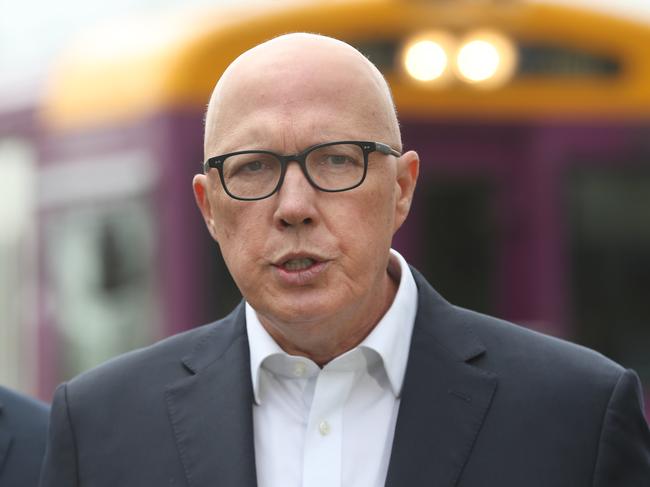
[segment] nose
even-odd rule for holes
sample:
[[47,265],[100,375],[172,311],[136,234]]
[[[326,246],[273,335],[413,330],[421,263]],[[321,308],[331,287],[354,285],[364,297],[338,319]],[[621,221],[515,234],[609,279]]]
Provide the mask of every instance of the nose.
[[313,225],[317,222],[318,216],[317,210],[315,204],[316,194],[318,190],[311,185],[302,171],[298,163],[294,162],[289,163],[287,167],[283,183],[277,194],[277,205],[274,215],[274,220],[277,226],[282,229]]

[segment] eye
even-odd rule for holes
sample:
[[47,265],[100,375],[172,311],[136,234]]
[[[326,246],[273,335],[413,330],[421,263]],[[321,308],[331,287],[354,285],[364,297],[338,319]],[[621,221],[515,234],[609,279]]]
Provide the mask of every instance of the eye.
[[349,186],[350,179],[355,181],[363,174],[364,168],[364,153],[362,149],[359,145],[342,142],[338,143],[325,144],[317,147],[309,153],[306,161],[309,174],[320,187],[330,188],[335,188]]
[[264,169],[265,166],[263,162],[258,160],[257,160],[246,163],[239,168],[239,171],[254,172],[256,172]]
[[330,154],[325,158],[324,162],[332,166],[341,166],[355,163],[350,157],[344,155],[334,154]]
[[258,159],[254,160],[237,160],[232,162],[234,163],[230,165],[230,169],[229,174],[231,177],[240,176],[245,176],[249,175],[258,174],[269,168],[268,167],[268,164],[261,160]]
[[268,154],[251,153],[239,154],[229,157],[224,165],[224,175],[229,178],[238,177],[249,177],[262,175],[268,173],[276,173],[279,169],[279,162],[272,156]]
[[340,146],[332,146],[316,152],[311,155],[312,162],[323,168],[340,169],[363,165],[363,154],[354,146],[348,146],[342,145]]

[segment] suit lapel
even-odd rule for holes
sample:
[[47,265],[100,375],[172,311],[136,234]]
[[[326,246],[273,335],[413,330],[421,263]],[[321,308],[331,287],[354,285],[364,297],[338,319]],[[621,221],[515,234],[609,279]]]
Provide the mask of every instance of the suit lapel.
[[252,389],[250,373],[248,342],[245,331],[244,307],[240,305],[231,315],[212,329],[211,333],[202,338],[183,362],[190,375],[168,386],[166,392],[167,407],[178,449],[189,487],[212,487],[220,485],[235,485],[239,487],[256,487],[256,481],[252,416]]
[[386,484],[387,487],[434,485],[441,487],[456,486],[490,406],[497,382],[495,375],[470,365],[469,361],[485,352],[483,345],[462,320],[461,313],[439,296],[417,271],[413,271],[419,290],[419,303],[405,378]]

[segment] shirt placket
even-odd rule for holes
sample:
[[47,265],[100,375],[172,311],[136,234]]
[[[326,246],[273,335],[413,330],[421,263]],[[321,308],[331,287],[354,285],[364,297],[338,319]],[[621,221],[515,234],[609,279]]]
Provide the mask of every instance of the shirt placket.
[[305,441],[303,464],[302,487],[336,487],[341,485],[341,480],[343,437],[343,411],[352,387],[355,375],[353,371],[333,371],[324,369],[319,372],[317,380],[308,420]]

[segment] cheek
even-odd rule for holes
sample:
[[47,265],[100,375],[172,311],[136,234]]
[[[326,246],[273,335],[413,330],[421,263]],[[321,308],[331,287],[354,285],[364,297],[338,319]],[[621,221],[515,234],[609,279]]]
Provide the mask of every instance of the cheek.
[[392,240],[394,221],[394,205],[391,191],[376,191],[371,193],[365,194],[363,198],[353,200],[345,209],[337,214],[336,219],[339,223],[339,229],[338,236],[345,254],[354,256],[356,260],[368,265],[368,262],[377,262],[378,255],[382,255],[387,252]]
[[217,210],[215,217],[215,232],[219,246],[229,268],[235,271],[246,266],[246,262],[254,262],[254,256],[259,250],[260,245],[264,243],[264,236],[260,234],[264,227],[258,215],[249,214],[251,209],[234,202],[227,201],[215,206]]
[[233,239],[236,238],[237,228],[237,216],[222,205],[215,205],[214,222],[216,238],[219,244],[222,248],[228,246]]
[[358,206],[366,210],[359,215],[359,228],[364,228],[369,235],[373,235],[375,239],[383,239],[392,237],[393,224],[395,217],[395,197],[394,188],[384,183],[373,191],[368,193],[364,201]]

